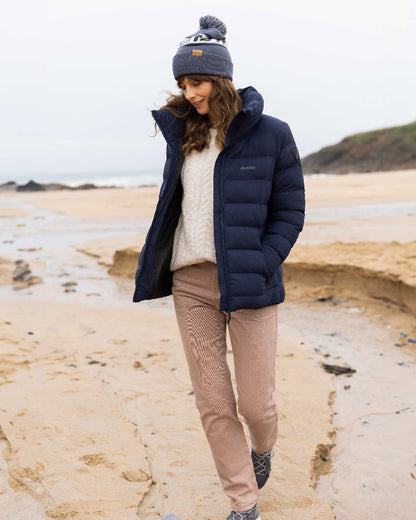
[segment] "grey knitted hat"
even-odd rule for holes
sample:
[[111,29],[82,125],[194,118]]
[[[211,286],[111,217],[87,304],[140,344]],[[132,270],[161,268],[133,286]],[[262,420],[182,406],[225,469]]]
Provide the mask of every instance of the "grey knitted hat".
[[180,44],[176,54],[173,58],[172,68],[175,79],[185,75],[200,74],[207,75],[220,76],[232,79],[233,71],[233,66],[230,54],[226,46],[226,26],[222,21],[213,16],[208,15],[200,18],[200,28],[198,31],[184,39]]

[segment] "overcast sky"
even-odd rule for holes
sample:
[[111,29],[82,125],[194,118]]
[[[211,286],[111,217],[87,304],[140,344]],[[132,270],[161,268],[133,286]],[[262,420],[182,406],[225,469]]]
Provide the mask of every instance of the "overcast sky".
[[166,98],[166,91],[176,90],[171,67],[172,58],[181,40],[198,29],[200,15],[212,14],[222,19],[228,27],[227,42],[234,64],[234,82],[237,88],[253,85],[265,98],[265,112],[287,121],[291,127],[303,157],[352,133],[408,123],[416,119],[416,0],[351,0],[340,2],[332,0],[227,0],[204,2],[168,0],[10,0],[3,3],[0,24],[0,180],[11,180],[14,173],[43,173],[81,171],[157,169],[163,165],[165,146],[161,134],[152,139],[153,123],[149,110],[160,106]]

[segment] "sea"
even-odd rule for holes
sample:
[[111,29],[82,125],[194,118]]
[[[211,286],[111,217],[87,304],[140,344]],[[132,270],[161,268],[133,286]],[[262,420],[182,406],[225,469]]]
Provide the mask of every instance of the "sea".
[[54,183],[58,183],[72,187],[77,187],[84,184],[92,184],[98,187],[115,187],[124,188],[146,186],[160,186],[162,182],[162,169],[148,169],[150,170],[112,171],[86,172],[52,173],[27,174],[21,173],[8,174],[0,173],[0,185],[13,181],[22,186],[32,180],[40,184]]

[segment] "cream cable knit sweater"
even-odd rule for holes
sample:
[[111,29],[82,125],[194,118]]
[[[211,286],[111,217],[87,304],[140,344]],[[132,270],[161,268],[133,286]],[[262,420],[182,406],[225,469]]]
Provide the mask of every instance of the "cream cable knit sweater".
[[194,151],[185,158],[181,173],[181,177],[183,188],[182,211],[175,234],[172,258],[170,267],[172,271],[179,269],[185,266],[200,263],[207,261],[216,262],[213,223],[213,187],[214,165],[220,151],[216,143],[216,129],[210,129],[210,145],[200,152]]

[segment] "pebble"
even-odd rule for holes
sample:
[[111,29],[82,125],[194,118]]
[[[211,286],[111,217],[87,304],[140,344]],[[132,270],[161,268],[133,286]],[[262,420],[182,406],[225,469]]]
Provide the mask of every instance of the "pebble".
[[78,283],[73,281],[69,281],[62,284],[63,287],[70,287],[77,286],[78,284]]
[[27,264],[24,260],[20,260],[20,259],[15,261],[15,265],[16,265],[15,269],[12,275],[13,280],[17,281],[20,280],[25,281],[29,279],[31,275],[31,271],[28,262]]
[[349,367],[340,366],[336,365],[322,364],[322,367],[327,371],[336,375],[347,374],[352,374],[356,372],[356,370]]
[[416,338],[408,338],[408,342],[414,344],[416,344]]

